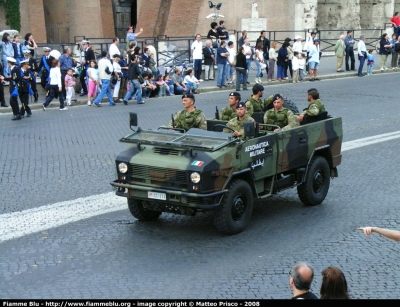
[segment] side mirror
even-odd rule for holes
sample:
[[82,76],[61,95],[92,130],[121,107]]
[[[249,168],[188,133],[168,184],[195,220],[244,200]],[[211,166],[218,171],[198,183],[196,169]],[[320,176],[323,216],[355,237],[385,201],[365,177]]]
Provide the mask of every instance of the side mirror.
[[244,125],[244,136],[247,137],[255,137],[256,135],[256,123],[252,122],[245,122]]
[[131,127],[133,126],[137,126],[138,124],[137,113],[131,112],[130,113],[130,129],[134,131],[136,131]]

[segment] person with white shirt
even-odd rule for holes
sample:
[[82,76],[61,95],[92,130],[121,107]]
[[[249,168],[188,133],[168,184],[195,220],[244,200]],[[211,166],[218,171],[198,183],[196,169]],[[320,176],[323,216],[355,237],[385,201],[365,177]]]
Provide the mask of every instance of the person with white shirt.
[[[246,57],[247,74],[246,72],[247,79],[248,81],[248,73],[250,69],[251,65],[251,59],[252,53],[250,45],[250,41],[249,39],[245,39],[243,47],[243,52]],[[243,81],[241,80],[240,80],[241,82]],[[248,82],[247,82],[248,84],[250,83]]]
[[235,75],[233,73],[235,69],[235,68],[233,65],[233,63],[237,53],[236,54],[236,50],[234,47],[234,43],[231,41],[228,42],[228,47],[227,49],[229,53],[229,55],[227,59],[226,76],[226,79],[227,85],[233,85],[234,78],[233,78]]
[[316,39],[316,32],[311,32],[309,37],[307,37],[307,38],[304,45],[304,49],[307,53],[306,62],[307,64],[306,69],[307,73],[309,70],[309,66],[308,64],[309,60],[309,56],[310,50],[314,45],[314,39]]
[[102,54],[102,59],[100,59],[98,63],[99,77],[101,81],[102,87],[100,94],[97,97],[94,101],[93,104],[97,106],[97,107],[101,107],[101,101],[106,94],[109,100],[109,105],[111,106],[115,106],[115,103],[113,102],[113,98],[111,94],[110,80],[113,73],[113,65],[108,58],[108,52],[103,50],[101,56]]
[[358,72],[358,77],[362,77],[364,76],[362,72],[365,60],[367,57],[367,52],[365,42],[366,38],[367,37],[363,34],[360,35],[360,39],[358,42],[358,55],[360,63],[359,65]]
[[294,42],[292,47],[293,51],[297,51],[299,55],[300,54],[302,53],[304,49],[303,48],[302,40],[301,36],[296,36],[295,38],[295,42]]
[[294,53],[292,61],[293,79],[293,83],[299,83],[299,53],[298,51],[294,51]]
[[308,60],[309,65],[309,69],[310,77],[309,81],[318,81],[321,79],[317,78],[317,71],[320,60],[319,53],[319,47],[318,49],[319,43],[319,39],[315,39],[314,41],[314,45],[312,46],[311,46],[309,54],[309,62]]
[[191,46],[191,55],[193,59],[193,64],[194,74],[197,79],[201,82],[204,82],[201,78],[202,68],[203,50],[203,46],[201,40],[201,35],[197,33],[196,37]]
[[118,47],[119,41],[119,39],[117,38],[113,38],[113,43],[110,45],[108,54],[111,58],[116,54],[120,55],[121,53]]
[[61,73],[58,59],[53,59],[51,63],[51,67],[49,75],[49,83],[48,81],[49,87],[48,94],[44,103],[42,106],[43,110],[46,111],[46,109],[51,102],[54,98],[59,98],[60,104],[60,110],[67,110],[67,109],[64,105],[64,98],[62,92]]

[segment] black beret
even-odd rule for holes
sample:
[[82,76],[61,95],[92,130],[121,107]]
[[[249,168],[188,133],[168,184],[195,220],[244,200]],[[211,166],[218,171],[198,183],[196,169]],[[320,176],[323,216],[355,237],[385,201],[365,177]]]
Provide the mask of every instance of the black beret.
[[189,93],[187,94],[182,95],[182,99],[185,98],[191,98],[194,102],[195,100],[195,98],[193,94]]
[[316,88],[312,88],[307,91],[309,93],[313,91],[318,91]]
[[283,96],[282,95],[278,93],[279,94],[275,94],[272,101],[274,101],[280,98],[283,99]]
[[240,93],[236,92],[232,92],[228,95],[231,96],[233,96],[238,98],[240,101],[241,97]]
[[245,102],[238,102],[236,106],[236,109],[243,107],[246,108],[246,106]]

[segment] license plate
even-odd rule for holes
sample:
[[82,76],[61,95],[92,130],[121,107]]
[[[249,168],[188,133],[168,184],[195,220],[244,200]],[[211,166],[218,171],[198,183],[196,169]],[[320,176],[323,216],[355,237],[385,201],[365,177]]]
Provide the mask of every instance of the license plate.
[[152,192],[148,192],[148,198],[160,200],[166,200],[166,194],[164,193]]

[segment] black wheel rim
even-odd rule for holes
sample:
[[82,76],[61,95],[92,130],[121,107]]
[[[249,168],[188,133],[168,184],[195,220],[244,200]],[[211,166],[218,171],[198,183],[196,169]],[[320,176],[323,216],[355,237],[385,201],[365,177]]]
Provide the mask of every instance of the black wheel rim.
[[318,193],[322,190],[324,185],[325,179],[323,172],[319,170],[315,173],[313,183],[313,189],[314,193]]
[[239,195],[237,196],[236,196],[233,202],[232,209],[232,219],[235,221],[239,221],[243,216],[245,212],[246,208],[246,203],[245,199],[243,195]]

